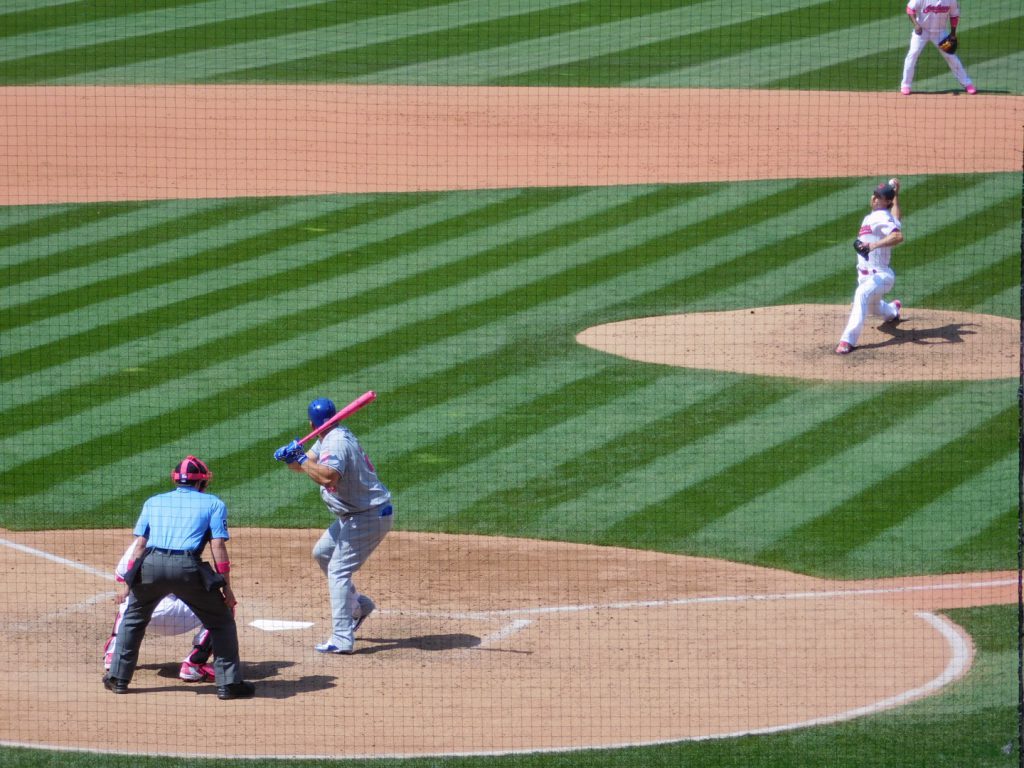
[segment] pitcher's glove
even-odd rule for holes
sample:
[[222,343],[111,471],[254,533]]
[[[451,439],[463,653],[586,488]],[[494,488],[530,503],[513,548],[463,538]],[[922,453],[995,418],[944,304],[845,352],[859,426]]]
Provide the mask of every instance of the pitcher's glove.
[[854,240],[853,246],[858,255],[866,259],[870,253],[870,249],[867,243],[863,242],[858,238]]
[[939,49],[947,54],[954,54],[958,48],[958,41],[955,32],[950,32],[937,44]]

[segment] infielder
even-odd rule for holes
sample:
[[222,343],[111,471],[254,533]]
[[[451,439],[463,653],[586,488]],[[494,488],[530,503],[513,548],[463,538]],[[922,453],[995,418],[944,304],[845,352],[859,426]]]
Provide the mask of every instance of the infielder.
[[[147,630],[161,636],[175,636],[195,632],[192,650],[182,662],[179,672],[179,678],[188,682],[206,682],[215,680],[214,668],[209,662],[212,651],[212,637],[189,607],[171,593],[159,602],[154,610]],[[109,671],[113,657],[113,648],[120,625],[127,609],[129,589],[125,581],[128,564],[133,556],[135,546],[133,541],[126,550],[115,568],[115,578],[119,585],[118,608],[111,633],[104,647],[103,660],[105,671]]]
[[[320,494],[327,507],[337,518],[317,541],[312,554],[327,578],[332,614],[332,635],[314,648],[321,653],[353,654],[355,633],[376,607],[373,601],[356,590],[352,578],[393,527],[393,509],[390,492],[380,480],[374,466],[352,432],[339,424],[321,435],[307,453],[297,440],[275,451],[275,459],[285,462],[293,471],[304,473],[320,487]],[[317,429],[337,413],[334,403],[326,398],[317,398],[308,405],[307,414],[312,428]]]
[[900,219],[901,212],[898,200],[899,179],[892,179],[887,183],[880,184],[873,190],[870,200],[871,211],[862,221],[854,247],[857,254],[858,287],[855,292],[849,319],[835,352],[840,355],[849,354],[857,343],[867,316],[871,314],[883,317],[885,322],[899,322],[902,305],[898,299],[889,304],[883,298],[893,287],[896,278],[890,266],[892,248],[904,241]]
[[935,44],[958,81],[966,90],[967,94],[975,94],[977,90],[956,53],[944,50],[938,45],[946,35],[947,21],[954,43],[960,14],[957,0],[909,0],[906,10],[913,27],[909,48],[904,64],[900,93],[910,95],[917,61],[921,53],[929,42]]

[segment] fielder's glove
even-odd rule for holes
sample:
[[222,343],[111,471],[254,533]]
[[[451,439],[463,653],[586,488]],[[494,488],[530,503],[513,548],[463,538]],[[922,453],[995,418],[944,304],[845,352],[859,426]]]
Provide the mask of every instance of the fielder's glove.
[[858,238],[852,243],[855,250],[860,257],[867,258],[870,252],[869,245]]
[[937,45],[940,50],[948,54],[954,54],[958,48],[958,41],[955,32],[949,32]]

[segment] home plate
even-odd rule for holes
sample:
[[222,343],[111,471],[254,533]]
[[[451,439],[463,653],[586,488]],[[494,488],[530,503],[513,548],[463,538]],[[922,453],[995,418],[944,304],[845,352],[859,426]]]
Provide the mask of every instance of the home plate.
[[275,620],[258,619],[251,622],[250,625],[259,629],[266,631],[285,631],[290,630],[305,629],[313,626],[313,622],[297,621]]

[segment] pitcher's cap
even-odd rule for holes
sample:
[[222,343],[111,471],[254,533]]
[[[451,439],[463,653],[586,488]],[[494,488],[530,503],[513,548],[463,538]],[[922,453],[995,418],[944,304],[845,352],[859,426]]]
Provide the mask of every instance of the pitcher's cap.
[[890,201],[894,200],[896,193],[895,188],[887,183],[881,183],[875,187],[873,194],[881,199],[884,199]]

